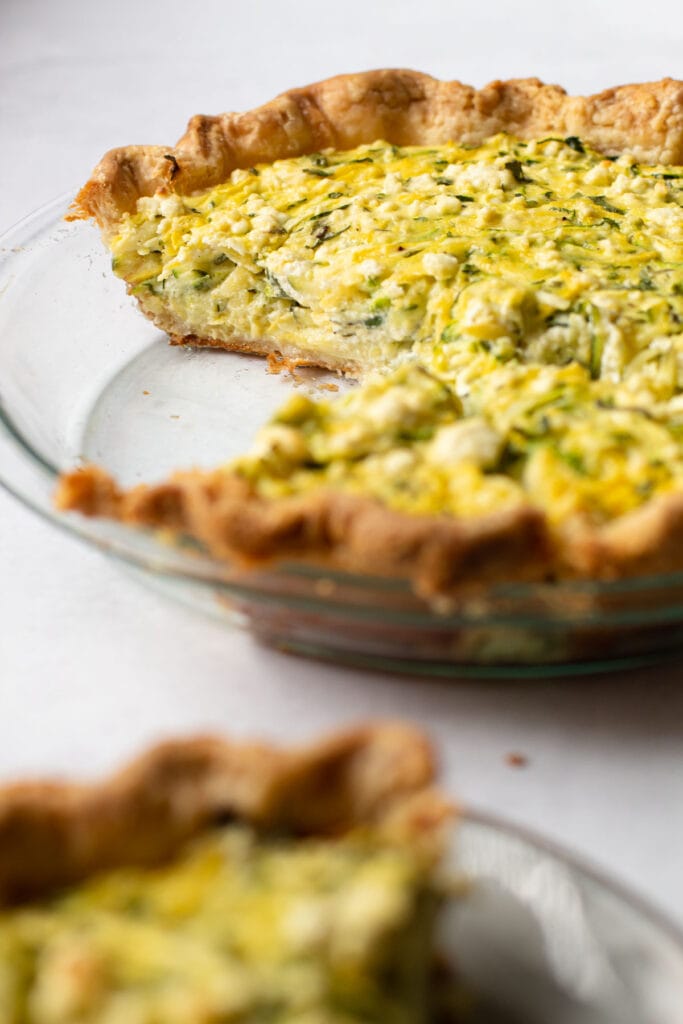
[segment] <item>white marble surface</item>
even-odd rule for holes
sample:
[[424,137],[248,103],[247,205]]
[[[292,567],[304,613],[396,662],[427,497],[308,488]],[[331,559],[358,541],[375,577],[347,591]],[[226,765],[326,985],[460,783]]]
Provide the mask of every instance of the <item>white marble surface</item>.
[[[200,727],[294,739],[367,716],[407,716],[429,727],[440,744],[449,786],[466,802],[505,815],[567,844],[640,892],[683,925],[683,673],[680,666],[602,678],[522,683],[441,683],[373,675],[301,661],[260,648],[247,636],[207,621],[141,588],[112,563],[48,527],[0,492],[0,777],[39,772],[98,773],[154,737]],[[173,141],[191,113],[250,107],[288,86],[346,70],[403,65],[480,84],[495,77],[534,74],[576,90],[595,90],[620,81],[683,76],[683,14],[680,4],[575,1],[568,5],[490,0],[485,4],[422,0],[271,3],[203,0],[189,16],[187,2],[0,0],[0,230],[86,176],[104,149],[120,143]],[[530,759],[526,769],[511,768],[504,759],[509,751],[521,751]]]

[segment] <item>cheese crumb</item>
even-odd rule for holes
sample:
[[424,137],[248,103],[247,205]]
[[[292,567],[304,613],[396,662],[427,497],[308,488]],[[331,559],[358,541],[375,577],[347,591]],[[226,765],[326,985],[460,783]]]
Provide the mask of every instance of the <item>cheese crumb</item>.
[[457,257],[449,254],[439,253],[426,253],[423,258],[423,265],[425,272],[433,276],[437,279],[442,279],[453,276],[457,271],[459,264]]

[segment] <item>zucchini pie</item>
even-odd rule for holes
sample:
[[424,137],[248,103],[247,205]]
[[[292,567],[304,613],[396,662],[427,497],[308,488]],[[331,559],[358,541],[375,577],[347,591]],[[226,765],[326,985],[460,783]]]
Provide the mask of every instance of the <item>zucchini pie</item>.
[[494,83],[480,90],[406,71],[379,71],[336,78],[290,92],[249,113],[195,118],[176,148],[130,147],[107,153],[76,199],[71,216],[95,218],[112,255],[112,265],[144,312],[178,344],[219,347],[266,355],[287,366],[318,365],[353,377],[360,383],[339,397],[293,394],[239,459],[208,472],[182,468],[169,480],[122,491],[101,467],[87,466],[63,477],[57,502],[64,507],[194,537],[216,556],[254,564],[284,557],[409,579],[423,594],[448,593],[465,584],[501,579],[612,578],[683,567],[683,84],[671,80],[616,88],[592,97],[573,97],[533,79]]

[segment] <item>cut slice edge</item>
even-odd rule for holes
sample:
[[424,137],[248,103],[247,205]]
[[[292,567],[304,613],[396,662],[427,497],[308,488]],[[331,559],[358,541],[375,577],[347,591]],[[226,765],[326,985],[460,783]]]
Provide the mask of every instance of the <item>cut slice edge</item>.
[[169,339],[171,345],[202,348],[210,348],[260,357],[272,358],[282,363],[282,367],[290,370],[299,367],[314,367],[358,379],[363,374],[364,366],[360,361],[351,361],[342,357],[337,358],[328,353],[313,353],[303,348],[269,339],[250,339],[238,337],[227,339],[202,337],[192,334],[170,334]]

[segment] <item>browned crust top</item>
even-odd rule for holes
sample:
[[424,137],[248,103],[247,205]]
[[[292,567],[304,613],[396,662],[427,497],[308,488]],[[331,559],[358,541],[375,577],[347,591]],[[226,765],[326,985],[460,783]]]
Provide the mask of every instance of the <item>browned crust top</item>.
[[218,559],[236,559],[253,566],[280,559],[309,560],[354,572],[409,579],[419,593],[429,597],[449,593],[467,584],[479,585],[507,578],[538,579],[552,567],[552,550],[543,514],[527,505],[471,520],[399,513],[371,498],[323,489],[304,495],[272,501],[256,496],[243,478],[224,470],[178,472],[169,481],[156,485],[140,485],[127,492],[120,489],[106,472],[95,466],[88,466],[61,477],[56,499],[58,507],[92,516],[106,516],[126,523],[195,537]]
[[139,197],[164,190],[189,194],[224,181],[234,169],[315,152],[325,148],[347,149],[382,138],[397,145],[432,145],[454,140],[474,145],[503,130],[527,139],[547,134],[578,135],[597,150],[610,154],[628,151],[644,162],[683,163],[683,83],[672,79],[616,87],[588,97],[570,96],[559,86],[544,84],[535,78],[493,82],[479,90],[456,81],[441,81],[411,70],[388,69],[339,76],[286,92],[249,112],[194,116],[176,147],[130,146],[108,151],[78,195],[72,209],[72,218],[93,217],[105,232],[111,232],[124,213],[133,210]]
[[218,822],[236,819],[263,829],[295,834],[335,834],[369,823],[386,836],[419,843],[427,851],[438,848],[441,827],[453,810],[432,787],[435,770],[433,752],[424,735],[405,724],[385,723],[359,727],[308,747],[287,750],[260,743],[234,743],[214,736],[168,741],[153,748],[106,781],[85,785],[54,782],[19,782],[0,789],[0,903],[34,896],[110,867],[155,864],[171,857],[187,840]]

